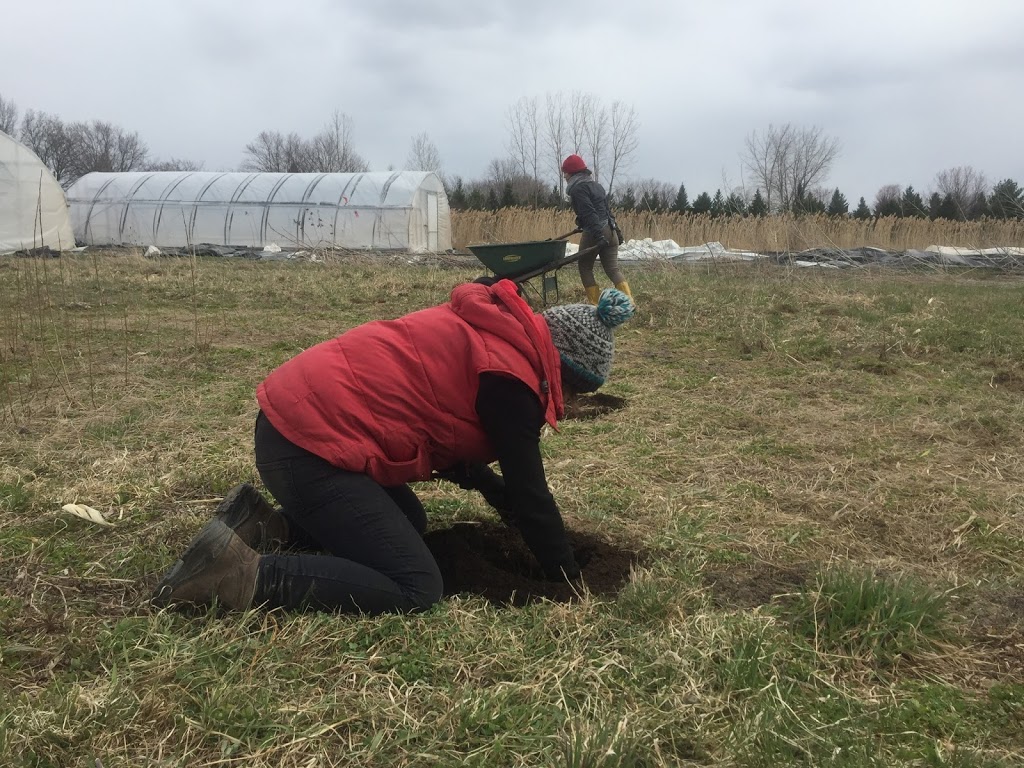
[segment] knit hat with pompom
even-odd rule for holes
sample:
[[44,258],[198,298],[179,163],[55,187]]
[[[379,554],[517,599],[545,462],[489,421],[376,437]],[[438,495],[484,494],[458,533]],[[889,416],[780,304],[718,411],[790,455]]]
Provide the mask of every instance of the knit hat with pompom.
[[560,354],[563,385],[581,393],[593,392],[605,383],[612,363],[614,347],[612,329],[632,317],[636,308],[628,295],[614,288],[608,288],[602,292],[596,306],[588,304],[578,304],[555,306],[544,311],[542,315],[547,322],[555,346]]

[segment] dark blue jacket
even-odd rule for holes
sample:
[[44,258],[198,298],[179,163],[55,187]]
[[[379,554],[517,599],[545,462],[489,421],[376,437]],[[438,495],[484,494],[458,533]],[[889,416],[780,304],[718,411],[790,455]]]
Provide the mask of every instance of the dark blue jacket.
[[610,213],[605,190],[600,184],[593,179],[591,171],[585,170],[570,177],[567,186],[567,190],[571,204],[576,215],[576,224],[586,233],[598,241],[605,237],[604,230],[609,221]]

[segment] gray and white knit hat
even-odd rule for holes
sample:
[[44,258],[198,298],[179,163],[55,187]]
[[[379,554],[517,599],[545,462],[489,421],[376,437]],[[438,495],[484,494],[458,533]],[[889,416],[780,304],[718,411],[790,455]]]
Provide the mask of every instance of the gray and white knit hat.
[[549,327],[553,342],[560,355],[563,384],[578,392],[593,392],[603,385],[609,373],[613,357],[613,342],[612,329],[632,317],[636,309],[628,295],[614,288],[608,288],[602,292],[596,306],[588,304],[561,305],[549,308],[542,313]]

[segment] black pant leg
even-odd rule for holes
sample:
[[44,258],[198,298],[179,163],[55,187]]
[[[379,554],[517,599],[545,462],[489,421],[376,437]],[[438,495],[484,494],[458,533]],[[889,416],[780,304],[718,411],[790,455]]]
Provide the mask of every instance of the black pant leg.
[[257,467],[265,485],[287,512],[289,520],[300,526],[328,555],[285,554],[262,557],[256,599],[273,607],[297,608],[301,607],[370,613],[424,610],[441,598],[442,582],[437,566],[418,529],[417,508],[425,528],[425,514],[414,493],[406,486],[385,489],[366,475],[344,471],[285,440],[264,417],[258,422],[256,438]]

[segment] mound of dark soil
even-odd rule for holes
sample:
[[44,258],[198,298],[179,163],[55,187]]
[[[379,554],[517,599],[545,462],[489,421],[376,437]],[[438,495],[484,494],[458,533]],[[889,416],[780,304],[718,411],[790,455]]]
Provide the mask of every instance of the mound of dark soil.
[[589,420],[626,407],[627,401],[623,398],[613,395],[602,393],[595,393],[587,395],[580,395],[565,399],[565,419]]
[[[576,590],[570,583],[548,581],[518,532],[500,523],[487,521],[458,522],[449,528],[428,532],[424,538],[438,564],[443,577],[445,595],[468,594],[482,597],[493,604],[522,606],[541,599],[567,603],[578,598]],[[567,530],[570,542],[585,564],[583,568],[583,579],[591,593],[598,595],[613,595],[628,581],[631,565],[647,561],[645,554],[632,548],[619,546],[588,532]]]

